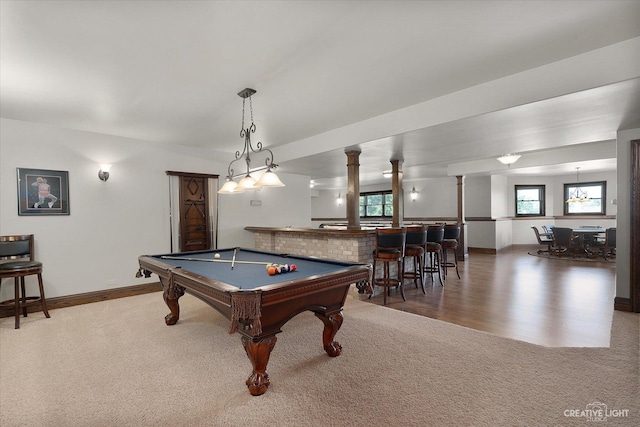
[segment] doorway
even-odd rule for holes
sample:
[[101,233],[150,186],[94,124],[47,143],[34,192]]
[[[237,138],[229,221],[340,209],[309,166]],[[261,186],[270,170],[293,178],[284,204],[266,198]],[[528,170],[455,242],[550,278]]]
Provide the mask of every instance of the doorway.
[[214,249],[217,247],[217,197],[218,175],[200,174],[194,173],[166,171],[169,177],[170,207],[171,252],[183,252]]

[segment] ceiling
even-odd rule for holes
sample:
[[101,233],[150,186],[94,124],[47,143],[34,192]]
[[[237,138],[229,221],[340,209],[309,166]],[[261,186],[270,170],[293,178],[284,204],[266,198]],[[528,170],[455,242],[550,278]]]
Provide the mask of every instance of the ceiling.
[[[118,136],[155,143],[191,146],[227,163],[241,147],[242,100],[236,94],[247,86],[258,90],[252,101],[257,131],[253,139],[274,150],[281,172],[308,175],[322,188],[345,186],[346,166],[345,148],[360,149],[361,185],[378,184],[391,159],[402,159],[405,180],[465,173],[555,173],[572,171],[576,162],[524,162],[528,154],[543,153],[567,147],[581,147],[613,139],[622,126],[640,127],[640,79],[636,78],[581,90],[555,88],[555,95],[492,109],[488,98],[484,107],[453,115],[412,127],[381,126],[382,122],[407,121],[416,106],[445,101],[474,88],[501,81],[640,36],[640,2],[634,1],[241,1],[75,1],[37,2],[0,1],[0,113],[2,117]],[[510,152],[524,154],[517,167],[507,168],[495,161],[495,156]],[[591,170],[614,170],[616,162],[609,159],[582,159]],[[353,127],[367,128],[367,132],[349,132]]]

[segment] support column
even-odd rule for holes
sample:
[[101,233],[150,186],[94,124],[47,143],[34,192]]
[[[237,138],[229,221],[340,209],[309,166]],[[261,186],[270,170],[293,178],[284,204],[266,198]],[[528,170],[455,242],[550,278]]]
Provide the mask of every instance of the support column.
[[391,160],[392,168],[392,183],[393,205],[392,227],[399,227],[404,221],[403,203],[402,180],[403,174],[401,168],[402,160]]
[[457,180],[457,196],[458,204],[457,221],[460,225],[461,229],[460,237],[459,246],[462,250],[458,254],[458,260],[463,261],[465,260],[468,254],[468,247],[466,243],[466,235],[465,231],[466,227],[465,223],[464,204],[464,176],[456,176]]
[[345,151],[347,157],[348,189],[346,197],[346,209],[348,225],[347,229],[360,229],[359,198],[360,194],[359,185],[359,159],[360,151]]

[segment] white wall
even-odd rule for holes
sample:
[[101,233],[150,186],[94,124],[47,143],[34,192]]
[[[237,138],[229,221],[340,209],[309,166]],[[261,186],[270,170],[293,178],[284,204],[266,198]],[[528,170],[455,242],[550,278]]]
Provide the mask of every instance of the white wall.
[[[346,220],[346,190],[314,190],[311,199],[311,217],[316,218],[341,218]],[[338,205],[337,200],[339,193],[343,200],[342,205]],[[318,221],[316,226],[321,223],[327,221]]]
[[[419,180],[408,182],[403,182],[404,192],[404,216],[421,218],[426,217],[457,217],[457,181],[456,177],[445,177],[443,178],[434,178]],[[418,194],[417,199],[411,202],[410,193],[414,186]]]
[[[219,228],[218,247],[254,247],[254,236],[252,232],[244,230],[245,226],[296,227],[311,227],[311,202],[308,176],[291,175],[278,172],[278,176],[286,186],[274,188],[264,188],[239,194],[225,195],[219,195]],[[254,178],[258,179],[260,175],[256,174]]]
[[506,176],[498,175],[493,175],[491,178],[491,218],[502,218],[508,216],[508,208],[507,203],[509,190]]
[[[481,217],[492,218],[492,195],[491,176],[470,176],[465,178],[464,182],[465,212],[465,217]],[[453,196],[457,197],[456,192]]]
[[[44,281],[47,297],[63,296],[144,283],[158,279],[136,279],[134,275],[138,268],[137,257],[170,251],[168,170],[225,175],[228,163],[208,159],[206,151],[174,146],[166,146],[112,136],[79,131],[38,124],[2,119],[0,123],[0,234],[35,234],[37,259],[44,263]],[[262,190],[257,197],[263,202],[261,207],[249,207],[249,194],[219,197],[220,216],[218,246],[254,246],[242,229],[247,225],[307,225],[310,217],[308,177],[282,176],[288,187]],[[69,171],[70,216],[18,216],[16,167]],[[109,181],[103,182],[98,179],[98,163],[113,163]],[[0,300],[12,298],[14,289],[5,282],[0,290]],[[32,286],[31,279],[27,279],[28,286]]]

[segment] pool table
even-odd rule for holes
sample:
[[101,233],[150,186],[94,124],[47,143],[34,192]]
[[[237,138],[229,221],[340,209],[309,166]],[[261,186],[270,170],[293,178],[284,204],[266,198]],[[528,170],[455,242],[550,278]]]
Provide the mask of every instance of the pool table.
[[[342,309],[351,283],[362,284],[370,280],[370,265],[266,252],[240,248],[140,256],[138,277],[150,277],[152,273],[158,275],[163,288],[163,296],[170,312],[165,318],[166,325],[173,325],[179,320],[180,310],[178,300],[186,292],[195,296],[217,310],[230,320],[229,333],[238,332],[247,355],[254,369],[246,382],[250,393],[255,396],[263,394],[271,383],[266,370],[270,354],[276,342],[276,336],[287,321],[303,311],[312,311],[324,324],[322,339],[323,346],[328,355],[334,357],[341,354],[341,346],[334,338],[343,321]],[[295,266],[295,270],[272,275],[268,274],[266,263]]]

